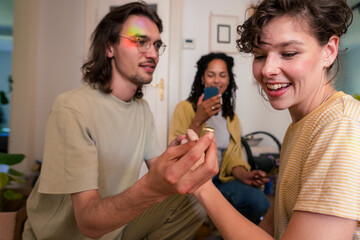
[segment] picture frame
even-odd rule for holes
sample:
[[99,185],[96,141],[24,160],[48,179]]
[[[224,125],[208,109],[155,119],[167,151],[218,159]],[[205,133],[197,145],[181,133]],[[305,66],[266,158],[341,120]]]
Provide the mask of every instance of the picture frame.
[[224,15],[220,15],[210,14],[210,27],[209,50],[212,52],[236,53],[237,53],[236,43],[237,33],[236,29],[239,23],[239,20],[237,16]]

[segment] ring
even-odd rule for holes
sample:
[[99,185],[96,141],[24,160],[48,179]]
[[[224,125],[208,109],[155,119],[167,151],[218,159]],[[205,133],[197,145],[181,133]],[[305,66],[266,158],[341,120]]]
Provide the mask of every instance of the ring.
[[215,132],[215,129],[207,126],[203,128],[204,131],[209,132]]
[[214,106],[211,106],[212,110],[216,109],[214,107]]

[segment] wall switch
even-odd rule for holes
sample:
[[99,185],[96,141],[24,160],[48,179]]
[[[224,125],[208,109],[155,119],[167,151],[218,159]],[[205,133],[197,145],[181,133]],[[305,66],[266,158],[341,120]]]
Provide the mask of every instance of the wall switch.
[[195,49],[195,40],[193,39],[184,39],[183,42],[183,49]]

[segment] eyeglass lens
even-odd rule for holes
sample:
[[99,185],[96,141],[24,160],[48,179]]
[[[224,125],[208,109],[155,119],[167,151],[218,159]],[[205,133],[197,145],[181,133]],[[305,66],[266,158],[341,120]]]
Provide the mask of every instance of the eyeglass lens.
[[[137,46],[139,51],[141,52],[145,52],[149,50],[151,46],[151,41],[149,39],[145,39],[139,38],[137,40]],[[154,43],[154,47],[155,49],[158,53],[160,55],[164,52],[166,45],[164,45],[161,41],[160,43],[159,41]]]

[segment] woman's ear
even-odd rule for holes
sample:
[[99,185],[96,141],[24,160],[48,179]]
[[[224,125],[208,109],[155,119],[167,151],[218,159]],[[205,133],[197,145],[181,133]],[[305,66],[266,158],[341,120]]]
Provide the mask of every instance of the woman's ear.
[[107,43],[106,54],[107,58],[113,58],[114,56],[114,50],[112,45],[108,44]]
[[325,67],[329,67],[332,65],[336,58],[338,53],[338,51],[339,37],[336,35],[332,35],[334,36],[331,36],[328,42],[325,47],[325,55],[324,59]]

